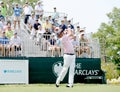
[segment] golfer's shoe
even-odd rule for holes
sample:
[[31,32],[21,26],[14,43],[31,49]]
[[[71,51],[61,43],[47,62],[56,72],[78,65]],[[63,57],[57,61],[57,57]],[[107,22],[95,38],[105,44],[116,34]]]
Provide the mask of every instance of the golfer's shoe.
[[56,83],[56,87],[59,87],[58,83],[57,85]]
[[71,88],[74,86],[72,85],[66,85],[66,87]]

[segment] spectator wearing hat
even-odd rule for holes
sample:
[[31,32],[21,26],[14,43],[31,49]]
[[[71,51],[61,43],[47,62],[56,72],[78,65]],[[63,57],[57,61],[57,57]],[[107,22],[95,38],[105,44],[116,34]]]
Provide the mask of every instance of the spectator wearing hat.
[[18,5],[17,3],[14,8],[13,6],[14,16],[14,29],[16,29],[16,22],[18,22],[18,27],[20,30],[20,21],[21,9]]
[[40,1],[39,2],[38,0],[37,5],[35,5],[35,11],[36,19],[38,19],[41,14],[42,16],[44,11]]
[[9,40],[7,36],[5,35],[5,31],[2,31],[2,33],[0,39],[0,49],[2,56],[8,56],[8,48]]
[[58,27],[55,27],[54,33],[58,36],[58,35],[61,31],[62,30]]
[[13,51],[12,52],[12,56],[15,56],[15,51],[18,50],[16,51],[21,50],[21,45],[22,43],[20,37],[18,36],[16,31],[14,31],[14,35],[10,38],[10,46],[9,50]]

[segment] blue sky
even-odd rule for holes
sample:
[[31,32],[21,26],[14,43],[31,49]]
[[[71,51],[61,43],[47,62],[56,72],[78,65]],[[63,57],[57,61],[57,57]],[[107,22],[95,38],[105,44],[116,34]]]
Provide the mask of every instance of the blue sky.
[[81,28],[86,27],[86,32],[97,32],[97,29],[101,26],[99,25],[103,22],[108,22],[108,17],[107,19],[106,13],[108,13],[112,11],[113,7],[115,7],[120,8],[120,0],[43,0],[44,7],[43,7],[45,11],[51,11],[51,12],[53,11],[53,7],[57,7],[57,10],[61,12],[64,12],[68,14],[68,19],[74,18],[72,19],[74,19],[74,23],[79,22],[80,24]]

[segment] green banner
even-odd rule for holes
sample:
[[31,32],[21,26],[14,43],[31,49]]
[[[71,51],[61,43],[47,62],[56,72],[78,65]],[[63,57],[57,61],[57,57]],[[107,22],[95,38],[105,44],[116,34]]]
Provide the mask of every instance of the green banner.
[[[55,58],[49,57],[29,57],[29,67],[30,73],[29,71],[30,75],[30,83],[55,83],[56,79],[60,72],[62,68],[63,64],[63,58],[61,57],[53,57]],[[75,82],[84,82],[84,78],[87,76],[100,76],[102,74],[101,71],[101,63],[99,58],[76,58],[75,74]],[[67,82],[67,77],[69,76],[66,76],[63,82]]]

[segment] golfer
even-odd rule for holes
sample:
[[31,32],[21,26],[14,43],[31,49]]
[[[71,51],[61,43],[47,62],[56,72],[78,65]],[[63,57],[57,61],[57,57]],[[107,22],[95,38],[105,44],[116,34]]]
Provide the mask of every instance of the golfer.
[[62,41],[62,43],[64,51],[63,60],[64,58],[64,64],[59,76],[58,77],[56,81],[56,87],[59,87],[60,82],[63,80],[69,68],[69,74],[68,85],[65,86],[68,87],[73,87],[74,77],[75,63],[75,59],[74,48],[72,42],[73,37],[74,37],[71,29],[67,29],[67,30],[63,32]]

